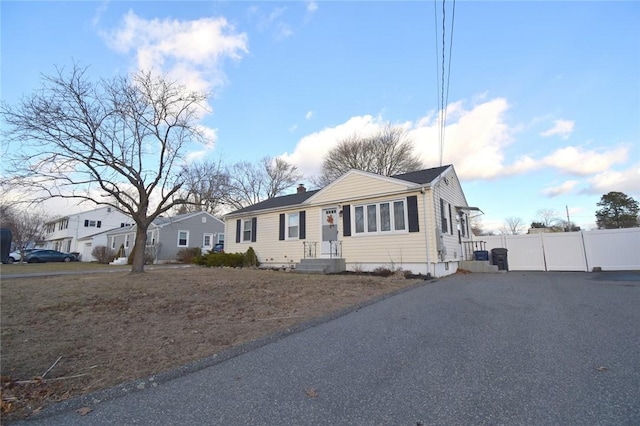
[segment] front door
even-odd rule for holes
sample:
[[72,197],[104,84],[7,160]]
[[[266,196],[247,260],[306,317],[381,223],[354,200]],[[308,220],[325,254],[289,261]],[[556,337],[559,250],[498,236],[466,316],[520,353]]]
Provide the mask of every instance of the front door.
[[321,234],[322,232],[321,255],[323,257],[339,257],[338,242],[338,219],[337,208],[334,207],[330,208],[326,208],[322,210],[322,227]]

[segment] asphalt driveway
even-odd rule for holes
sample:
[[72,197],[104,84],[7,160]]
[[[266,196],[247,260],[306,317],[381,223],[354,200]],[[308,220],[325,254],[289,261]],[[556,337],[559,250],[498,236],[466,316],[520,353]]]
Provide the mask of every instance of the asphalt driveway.
[[510,272],[506,274],[480,274],[458,275],[432,282],[208,367],[164,382],[150,380],[127,389],[128,396],[96,402],[105,395],[87,397],[81,402],[94,410],[85,416],[70,411],[22,423],[56,425],[95,424],[354,425],[583,424],[640,425],[640,274]]

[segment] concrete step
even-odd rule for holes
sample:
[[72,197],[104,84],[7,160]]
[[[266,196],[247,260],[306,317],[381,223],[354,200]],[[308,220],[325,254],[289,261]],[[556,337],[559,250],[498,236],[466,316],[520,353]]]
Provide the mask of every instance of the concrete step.
[[462,269],[467,270],[471,272],[478,273],[498,273],[505,272],[507,271],[499,270],[497,265],[493,265],[488,261],[472,261],[467,260],[459,262],[459,268]]
[[345,259],[339,258],[326,259],[322,258],[318,258],[314,259],[304,259],[296,265],[295,271],[301,273],[314,273],[325,274],[342,272],[346,270],[346,263]]

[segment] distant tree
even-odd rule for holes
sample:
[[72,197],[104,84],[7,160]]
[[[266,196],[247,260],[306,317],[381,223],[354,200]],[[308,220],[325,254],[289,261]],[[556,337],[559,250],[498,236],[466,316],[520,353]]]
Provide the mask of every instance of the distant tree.
[[198,163],[194,163],[184,166],[182,173],[184,183],[180,191],[181,198],[185,200],[185,203],[179,206],[177,211],[179,214],[200,211],[205,211],[214,215],[218,213],[223,203],[229,186],[230,180],[229,172],[223,164],[221,160],[215,161],[206,161]]
[[600,229],[610,229],[636,227],[638,226],[638,217],[640,212],[640,208],[638,202],[632,198],[621,192],[610,192],[607,194],[603,195],[597,205],[600,209],[595,212],[597,226]]
[[530,227],[533,228],[546,228],[545,224],[542,222],[535,222],[535,221],[531,223]]
[[332,149],[324,157],[320,176],[314,180],[317,185],[322,187],[327,185],[351,169],[361,170],[387,176],[419,170],[423,168],[422,160],[414,153],[414,146],[403,127],[387,124],[379,131],[370,137],[366,137],[355,134],[342,140]]
[[12,233],[12,242],[16,249],[20,254],[23,261],[25,256],[24,250],[43,240],[45,235],[45,225],[48,219],[43,213],[35,211],[20,210],[14,206],[8,205],[2,205],[0,208],[0,222],[2,226],[10,229]]
[[502,231],[504,234],[511,235],[516,235],[520,234],[522,229],[524,225],[522,218],[518,217],[507,217],[504,221],[504,225]]
[[183,152],[189,143],[202,141],[203,137],[198,121],[207,95],[189,91],[184,87],[148,72],[141,72],[130,76],[90,81],[86,69],[75,65],[67,74],[59,68],[56,75],[43,77],[43,88],[32,95],[24,97],[16,107],[2,104],[0,114],[6,124],[4,136],[11,146],[9,164],[4,169],[13,171],[12,182],[35,194],[44,194],[41,199],[56,197],[71,198],[112,206],[130,215],[137,226],[131,273],[144,272],[144,254],[148,227],[156,217],[184,202],[178,195],[183,183],[179,171]]
[[239,209],[280,195],[299,181],[304,176],[298,171],[297,167],[280,158],[264,157],[256,164],[244,161],[232,165],[228,171],[229,181],[224,199],[225,204],[234,209]]
[[550,228],[554,226],[558,222],[561,220],[558,214],[555,210],[546,208],[538,210],[536,214],[536,219],[539,221],[537,222],[542,224],[544,228]]

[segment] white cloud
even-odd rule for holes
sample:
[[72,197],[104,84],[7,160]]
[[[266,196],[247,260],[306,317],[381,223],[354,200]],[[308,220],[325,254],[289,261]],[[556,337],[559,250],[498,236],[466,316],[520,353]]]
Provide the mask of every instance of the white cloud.
[[[453,164],[460,178],[464,180],[489,179],[525,173],[546,167],[556,169],[562,173],[570,173],[585,176],[610,170],[614,164],[626,162],[629,148],[623,146],[597,150],[586,150],[579,146],[569,146],[558,149],[545,157],[539,158],[524,154],[514,159],[509,158],[506,153],[515,140],[514,135],[523,130],[507,123],[508,101],[503,98],[495,98],[467,107],[463,100],[449,105],[442,164]],[[283,154],[286,159],[296,165],[307,176],[319,175],[323,156],[342,139],[357,132],[366,135],[378,130],[385,121],[381,116],[364,115],[351,118],[344,123],[304,137],[299,141],[292,153]],[[422,160],[425,167],[439,166],[440,157],[438,112],[432,111],[414,122],[402,123],[414,143],[416,153]],[[569,180],[562,188],[547,188],[545,194],[551,196],[573,189]],[[607,175],[606,179],[613,179],[614,175]]]
[[315,13],[318,9],[318,5],[316,1],[307,1],[306,4],[306,9],[308,13]]
[[560,135],[563,139],[567,139],[573,131],[575,123],[573,121],[560,119],[554,121],[554,126],[547,130],[540,133],[541,136],[546,137],[556,135]]
[[308,111],[305,115],[305,119],[308,120],[310,120],[313,116],[313,111]]
[[369,115],[364,116],[351,117],[347,122],[331,128],[326,128],[318,132],[303,137],[298,143],[292,153],[285,153],[280,157],[296,165],[303,174],[308,177],[320,174],[322,159],[326,153],[336,145],[339,141],[356,133],[364,135],[374,133],[383,123]]
[[559,149],[541,160],[541,164],[559,169],[564,172],[572,173],[580,175],[587,175],[602,172],[610,169],[616,163],[624,163],[627,159],[629,150],[625,147],[619,147],[611,150],[599,152],[595,150],[591,150],[585,151],[582,147],[568,146]]
[[222,62],[226,59],[238,60],[248,51],[246,34],[236,32],[234,27],[223,18],[204,18],[188,21],[181,21],[173,19],[157,19],[147,20],[136,15],[133,11],[129,11],[124,17],[119,27],[110,31],[103,31],[102,35],[108,46],[119,52],[135,54],[136,68],[143,70],[156,70],[166,74],[194,90],[209,91],[217,88],[225,82],[225,76],[222,70]]
[[217,133],[217,129],[210,128],[202,125],[198,125],[197,129],[202,136],[203,140],[200,149],[188,152],[185,156],[184,160],[187,164],[201,159],[211,152],[214,148],[218,138]]
[[575,180],[568,180],[559,185],[552,187],[548,187],[542,190],[541,193],[543,195],[552,198],[561,195],[569,193],[576,187],[579,182]]
[[627,195],[637,197],[640,193],[640,162],[629,168],[620,171],[612,170],[607,170],[600,173],[589,179],[589,187],[584,190],[584,193],[601,195],[612,191],[623,192]]

